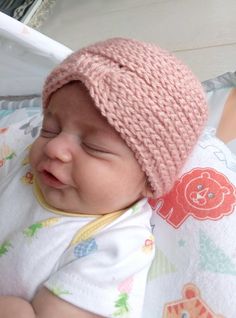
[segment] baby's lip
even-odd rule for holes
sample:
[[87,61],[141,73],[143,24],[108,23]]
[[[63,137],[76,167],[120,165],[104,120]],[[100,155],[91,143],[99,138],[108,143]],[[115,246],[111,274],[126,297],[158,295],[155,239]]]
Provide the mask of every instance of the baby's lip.
[[64,183],[60,180],[52,173],[49,171],[45,169],[43,169],[43,170],[39,172],[39,177],[43,183],[50,187],[58,189],[62,189],[66,187],[66,184]]

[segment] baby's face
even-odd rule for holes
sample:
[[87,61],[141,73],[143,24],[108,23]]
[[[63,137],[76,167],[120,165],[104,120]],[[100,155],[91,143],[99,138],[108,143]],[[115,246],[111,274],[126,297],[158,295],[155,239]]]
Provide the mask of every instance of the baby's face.
[[145,177],[132,152],[114,129],[108,123],[95,107],[91,98],[84,86],[78,82],[72,82],[54,93],[45,112],[41,133],[31,148],[30,161],[40,188],[47,203],[55,208],[66,211],[83,213],[100,214],[112,212],[127,207],[145,195]]

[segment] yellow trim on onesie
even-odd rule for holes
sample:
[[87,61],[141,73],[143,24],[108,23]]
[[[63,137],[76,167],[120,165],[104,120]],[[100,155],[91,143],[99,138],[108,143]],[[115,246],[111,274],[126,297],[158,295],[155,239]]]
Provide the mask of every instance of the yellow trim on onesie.
[[68,216],[81,217],[81,216],[86,217],[99,217],[99,215],[95,215],[91,214],[92,215],[86,214],[84,214],[76,212],[68,212],[60,210],[51,206],[46,202],[42,193],[35,178],[34,177],[33,183],[34,193],[36,197],[36,198],[40,204],[40,205],[51,212],[62,215]]
[[84,241],[90,238],[91,237],[101,229],[110,224],[124,213],[124,211],[116,211],[118,212],[114,212],[104,215],[102,215],[98,218],[85,225],[80,231],[78,231],[72,240],[70,244],[70,245],[74,245],[80,243],[78,242]]
[[75,213],[62,211],[51,206],[46,202],[42,193],[35,179],[34,177],[33,187],[34,189],[34,193],[40,205],[51,212],[61,215],[67,216],[80,217],[94,217],[95,219],[87,224],[78,231],[73,238],[69,246],[77,244],[81,241],[87,240],[100,230],[111,223],[119,217],[124,213],[125,213],[125,210],[122,210],[110,213],[104,215],[100,215],[86,214],[74,212]]

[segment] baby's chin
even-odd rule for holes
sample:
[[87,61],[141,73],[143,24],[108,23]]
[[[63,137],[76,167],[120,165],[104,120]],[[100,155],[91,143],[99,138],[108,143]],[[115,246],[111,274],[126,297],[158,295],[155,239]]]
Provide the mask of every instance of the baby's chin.
[[47,186],[46,186],[39,181],[37,183],[38,187],[39,195],[41,198],[40,203],[47,209],[55,212],[59,212],[75,214],[91,215],[92,214],[96,215],[103,214],[98,211],[97,211],[78,202],[80,200],[73,200],[70,198],[66,198],[66,196],[65,191],[64,191],[60,189],[54,189]]
[[56,189],[50,188],[40,183],[40,181],[39,180],[38,185],[39,191],[41,192],[43,205],[50,210],[57,210],[60,212],[64,212],[73,213],[77,214],[82,213],[78,204],[72,204],[70,200],[69,204],[66,199],[65,199],[61,189]]
[[46,184],[36,174],[36,178],[35,178],[39,193],[41,197],[42,202],[39,202],[49,210],[55,211],[75,214],[90,215],[103,215],[127,209],[141,199],[136,197],[136,200],[122,202],[117,199],[113,201],[104,200],[93,202],[90,200],[82,200],[79,195],[78,191],[73,188],[55,188]]

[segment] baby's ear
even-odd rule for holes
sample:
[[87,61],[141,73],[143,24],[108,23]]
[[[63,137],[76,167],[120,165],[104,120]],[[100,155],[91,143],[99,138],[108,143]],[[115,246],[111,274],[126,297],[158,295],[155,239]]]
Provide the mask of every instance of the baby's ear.
[[146,180],[142,194],[144,198],[145,197],[149,199],[154,199],[155,197],[155,196],[152,189],[151,188],[151,187],[148,181]]

